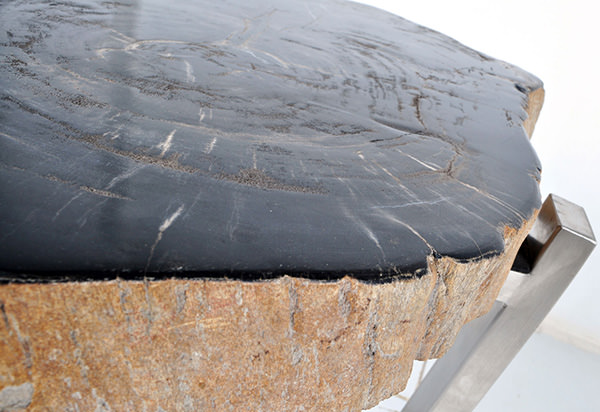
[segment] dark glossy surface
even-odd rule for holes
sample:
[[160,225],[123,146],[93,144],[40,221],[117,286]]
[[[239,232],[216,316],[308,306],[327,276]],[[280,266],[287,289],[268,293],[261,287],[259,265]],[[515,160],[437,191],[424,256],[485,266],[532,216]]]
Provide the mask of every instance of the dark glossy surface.
[[503,225],[519,227],[539,205],[539,163],[521,126],[528,91],[540,87],[540,81],[521,70],[479,54],[442,35],[370,7],[335,1],[168,2],[154,1],[108,2],[13,1],[0,4],[0,269],[13,278],[42,272],[44,278],[67,273],[84,278],[97,274],[143,275],[174,274],[261,278],[287,273],[319,278],[335,278],[349,274],[371,281],[419,273],[430,253],[468,259],[497,253],[503,249]]

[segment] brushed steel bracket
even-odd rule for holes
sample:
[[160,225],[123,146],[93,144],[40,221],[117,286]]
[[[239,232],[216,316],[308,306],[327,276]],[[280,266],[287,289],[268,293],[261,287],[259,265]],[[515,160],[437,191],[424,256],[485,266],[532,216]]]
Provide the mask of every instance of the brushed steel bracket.
[[555,195],[550,195],[545,201],[528,237],[528,243],[533,246],[530,250],[532,267],[530,273],[526,274],[511,271],[508,278],[490,312],[464,326],[451,349],[437,361],[401,411],[406,412],[464,412],[473,410],[546,316],[588,258],[595,246],[596,242],[591,226],[583,208]]

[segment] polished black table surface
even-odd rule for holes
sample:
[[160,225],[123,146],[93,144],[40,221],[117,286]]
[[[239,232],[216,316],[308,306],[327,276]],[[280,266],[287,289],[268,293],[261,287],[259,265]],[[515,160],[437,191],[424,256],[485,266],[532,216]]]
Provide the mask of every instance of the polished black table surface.
[[463,260],[483,258],[503,251],[505,226],[519,228],[540,206],[540,165],[523,128],[528,93],[542,86],[539,80],[521,70],[467,48],[442,35],[373,8],[342,1],[170,1],[143,0],[116,2],[9,1],[0,3],[0,270],[2,279],[82,279],[121,276],[198,276],[261,279],[285,274],[332,280],[347,275],[370,281],[383,281],[422,274],[428,256],[448,256]]

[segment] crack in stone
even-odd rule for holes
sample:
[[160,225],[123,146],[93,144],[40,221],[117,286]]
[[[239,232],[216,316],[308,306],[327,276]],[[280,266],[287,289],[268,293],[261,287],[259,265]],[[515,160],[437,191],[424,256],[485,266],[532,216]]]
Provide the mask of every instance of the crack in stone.
[[184,209],[184,204],[182,204],[177,210],[163,221],[159,227],[157,235],[155,241],[151,247],[149,256],[144,270],[144,274],[147,273],[156,248],[158,244],[161,240],[165,231],[173,224],[176,219],[180,216]]

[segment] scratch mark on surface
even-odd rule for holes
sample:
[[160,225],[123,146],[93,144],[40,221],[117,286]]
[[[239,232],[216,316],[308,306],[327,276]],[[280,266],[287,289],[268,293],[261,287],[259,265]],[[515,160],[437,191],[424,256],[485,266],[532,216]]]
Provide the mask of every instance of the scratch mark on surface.
[[206,154],[210,154],[214,148],[215,145],[217,141],[217,137],[213,137],[213,139],[207,145],[205,151]]
[[178,210],[174,213],[164,221],[163,222],[159,228],[159,232],[162,233],[172,225],[172,224],[182,212],[184,208],[183,204],[177,209]]
[[385,261],[385,254],[381,246],[379,241],[373,232],[372,232],[362,221],[360,226],[367,235],[374,243],[380,251]]
[[255,58],[256,59],[265,64],[269,63],[265,60],[257,56],[256,55],[253,51],[245,47],[240,50],[249,54]]
[[398,149],[395,150],[406,156],[422,165],[427,168],[433,171],[436,171],[439,170],[422,161],[413,156]]
[[187,219],[190,213],[193,209],[200,199],[200,198],[203,193],[201,190],[200,192],[198,192],[193,201],[191,205],[187,210],[183,218],[186,219]]
[[[250,28],[250,31],[240,46],[247,49],[248,44],[252,41],[259,36],[264,33],[269,26],[269,21],[271,16],[279,10],[275,8],[270,11],[262,14],[251,19],[245,19],[244,23],[245,25],[244,31],[240,33],[240,37],[244,33]],[[252,29],[249,24],[250,22],[257,23]]]
[[57,219],[62,212],[64,210],[74,201],[79,198],[82,194],[81,192],[73,197],[62,207],[57,211],[55,215],[52,219],[53,222]]
[[289,67],[288,63],[283,60],[275,55],[271,53],[261,50],[251,49],[253,50],[261,53],[265,55],[266,55],[274,60],[281,66],[287,69]]
[[301,167],[304,174],[308,173],[307,172],[307,169],[302,160],[299,160],[299,163]]
[[189,45],[193,45],[194,43],[186,41],[176,40],[172,40],[157,39],[153,40],[142,40],[133,42],[127,45],[124,49],[125,51],[136,50],[141,46],[147,44],[176,44]]
[[344,205],[339,205],[345,217],[356,224],[361,231],[366,234],[368,238],[372,241],[379,250],[381,252],[382,258],[385,263],[386,259],[386,255],[377,237],[371,229],[361,220],[356,216],[349,211]]
[[95,210],[102,207],[108,199],[105,199],[89,208],[78,218],[76,222],[81,230],[82,227],[86,225],[86,224],[89,217],[94,211]]
[[121,49],[113,48],[98,48],[100,49],[96,49],[95,52],[100,58],[104,59],[105,57],[105,55],[104,54],[109,51],[116,51]]
[[96,54],[101,58],[105,58],[105,53],[108,52],[123,51],[128,52],[138,50],[142,46],[146,45],[165,44],[178,44],[190,46],[201,46],[200,44],[192,42],[187,41],[175,40],[157,39],[151,40],[141,40],[137,41],[127,36],[124,36],[127,41],[131,41],[122,48],[100,48],[95,50]]
[[474,186],[464,182],[455,178],[457,182],[466,187],[477,192],[504,207],[521,218],[521,219],[525,220],[526,218],[521,212],[507,203],[493,195],[482,190]]
[[159,227],[156,239],[151,248],[150,253],[144,272],[146,274],[154,254],[156,247],[162,238],[163,234],[173,223],[176,219],[180,216],[184,209],[184,204],[182,204],[175,212],[163,221]]
[[313,20],[316,20],[317,18],[312,12],[308,5],[305,3],[304,2],[304,6],[309,14]]
[[118,112],[114,115],[112,116],[107,120],[111,121],[115,119],[115,118],[121,116],[119,115],[123,114],[123,112]]
[[229,235],[229,240],[234,240],[235,231],[238,226],[240,222],[240,201],[238,196],[234,195],[232,212],[228,223],[226,227]]
[[133,38],[129,36],[128,36],[121,32],[113,28],[109,28],[108,30],[120,36],[125,40],[129,42],[134,42],[137,40]]
[[462,233],[466,235],[473,243],[477,249],[479,253],[480,256],[485,256],[485,253],[483,253],[478,244],[471,234],[467,231],[465,229]]
[[444,197],[442,198],[431,201],[424,201],[412,202],[396,205],[387,205],[373,206],[369,208],[371,209],[394,209],[407,207],[411,206],[422,205],[432,205],[440,203],[445,201],[449,201],[450,200]]
[[495,226],[487,220],[483,218],[477,214],[469,210],[463,206],[458,204],[454,202],[455,203],[451,203],[453,207],[454,207],[460,210],[476,219],[485,224],[491,227],[495,228]]
[[395,180],[399,187],[400,187],[413,198],[416,199],[418,198],[415,194],[402,183],[402,180],[393,174],[387,169],[376,161],[372,161],[372,164],[373,163],[377,166],[384,172]]
[[349,192],[351,197],[355,200],[357,199],[357,195],[356,195],[355,191],[350,183],[344,178],[338,176],[336,179],[347,188],[348,192]]
[[132,169],[125,173],[121,175],[119,175],[112,179],[109,183],[105,188],[105,190],[111,189],[113,186],[121,181],[126,179],[130,177],[142,169],[145,168],[145,165],[140,165],[132,168]]
[[193,69],[190,63],[186,60],[184,60],[184,61],[186,68],[186,77],[187,81],[192,83],[195,82],[196,79],[194,75],[193,74]]
[[386,217],[394,222],[399,224],[405,227],[410,231],[416,236],[423,241],[430,250],[433,255],[437,252],[435,250],[427,240],[416,230],[413,227],[406,223],[389,214],[385,214]]
[[[120,137],[120,133],[117,133],[122,129],[123,125],[119,125],[116,130],[103,133],[102,136],[105,137],[109,135],[110,135],[110,139],[113,140],[118,139],[116,138]],[[112,119],[113,118],[109,119],[112,120]]]
[[163,157],[169,148],[171,147],[172,143],[173,136],[174,136],[177,129],[174,129],[167,137],[164,142],[163,142],[156,147],[162,150],[159,157]]
[[[199,123],[201,123],[205,117],[205,114],[203,108],[200,108],[198,113],[199,119]],[[211,113],[210,117],[212,120],[212,109],[209,110],[211,110],[210,113]]]

